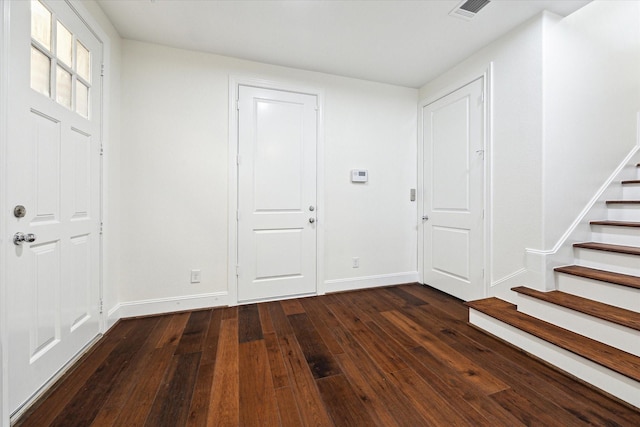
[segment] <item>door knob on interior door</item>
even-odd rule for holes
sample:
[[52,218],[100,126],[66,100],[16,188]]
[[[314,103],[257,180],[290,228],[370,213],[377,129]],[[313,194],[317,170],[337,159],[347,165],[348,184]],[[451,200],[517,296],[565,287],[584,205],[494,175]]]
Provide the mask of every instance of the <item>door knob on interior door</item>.
[[36,235],[32,233],[27,233],[27,234],[20,232],[18,232],[14,234],[13,239],[13,243],[16,245],[20,245],[23,243],[31,243],[35,241],[36,239]]
[[309,217],[309,221],[312,225],[315,221],[315,218],[311,217],[310,219]]

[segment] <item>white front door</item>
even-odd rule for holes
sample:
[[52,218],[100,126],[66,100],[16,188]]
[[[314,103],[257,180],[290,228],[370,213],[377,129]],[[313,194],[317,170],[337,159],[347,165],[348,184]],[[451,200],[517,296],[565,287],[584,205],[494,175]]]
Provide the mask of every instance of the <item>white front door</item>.
[[316,156],[317,134],[317,97],[312,95],[245,86],[239,86],[239,109],[238,142],[239,146],[238,173],[238,302],[270,299],[298,295],[312,294],[316,292]]
[[424,107],[422,112],[424,160],[423,233],[424,245],[423,278],[424,283],[466,301],[485,297],[485,290],[483,274],[484,256],[484,221],[483,217],[484,183],[484,124],[483,79],[479,79]]
[[65,1],[10,1],[11,21],[6,165],[7,171],[6,204],[9,208],[5,244],[7,275],[8,368],[9,408],[13,414],[99,334],[101,198],[100,194],[101,108],[101,76],[102,44]]

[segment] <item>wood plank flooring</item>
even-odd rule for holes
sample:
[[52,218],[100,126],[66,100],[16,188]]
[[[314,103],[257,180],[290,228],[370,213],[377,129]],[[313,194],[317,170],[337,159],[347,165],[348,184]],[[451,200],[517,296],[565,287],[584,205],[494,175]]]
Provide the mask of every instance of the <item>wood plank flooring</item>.
[[640,426],[640,413],[566,376],[468,325],[467,311],[462,302],[430,288],[409,284],[309,298],[122,320],[15,425],[21,426],[320,426]]

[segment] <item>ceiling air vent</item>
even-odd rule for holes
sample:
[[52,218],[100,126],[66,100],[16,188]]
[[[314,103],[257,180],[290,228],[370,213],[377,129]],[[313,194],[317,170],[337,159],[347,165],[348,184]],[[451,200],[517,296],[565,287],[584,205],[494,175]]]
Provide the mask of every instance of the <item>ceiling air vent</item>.
[[449,15],[457,17],[468,20],[470,20],[475,17],[476,14],[490,2],[490,0],[463,0],[449,14]]

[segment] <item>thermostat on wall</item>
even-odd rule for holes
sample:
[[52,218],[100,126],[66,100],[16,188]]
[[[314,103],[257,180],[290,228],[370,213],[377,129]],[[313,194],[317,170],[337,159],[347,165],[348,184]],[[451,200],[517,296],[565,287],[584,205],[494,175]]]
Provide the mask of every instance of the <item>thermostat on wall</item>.
[[351,181],[355,183],[363,183],[368,181],[368,172],[367,170],[359,169],[355,169],[351,171]]

